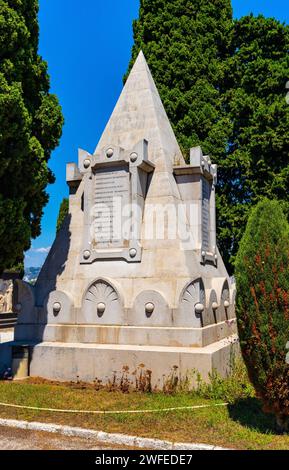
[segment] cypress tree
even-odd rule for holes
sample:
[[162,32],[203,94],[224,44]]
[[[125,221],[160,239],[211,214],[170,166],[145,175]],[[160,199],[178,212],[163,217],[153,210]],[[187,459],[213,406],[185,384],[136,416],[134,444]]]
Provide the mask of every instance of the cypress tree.
[[226,71],[222,98],[224,115],[229,120],[231,129],[225,154],[218,157],[217,162],[219,166],[218,203],[219,226],[218,237],[221,250],[227,263],[233,263],[252,206],[265,197],[281,201],[285,214],[289,217],[289,204],[288,200],[289,182],[289,107],[286,101],[286,82],[289,76],[289,27],[274,19],[250,15],[235,21],[231,55],[225,63]]
[[47,165],[52,151],[58,144],[62,129],[63,119],[57,98],[49,93],[50,86],[47,65],[38,54],[39,31],[38,22],[38,0],[0,0],[0,236],[1,240],[0,261],[0,275],[3,270],[22,263],[24,251],[30,248],[30,240],[40,234],[40,224],[43,208],[49,199],[45,189],[48,184],[54,182],[54,177]]
[[209,2],[205,0],[175,0],[168,2],[164,0],[140,0],[139,19],[133,23],[134,41],[130,70],[140,49],[143,50],[157,85],[162,99],[183,151],[187,156],[192,146],[201,145],[205,153],[214,151],[220,152],[224,151],[227,139],[227,129],[218,125],[221,113],[220,86],[224,78],[224,70],[223,61],[228,55],[231,42],[232,28],[232,11],[230,0],[215,0]]
[[58,233],[60,230],[67,215],[68,215],[69,207],[69,200],[68,198],[64,198],[61,203],[59,210],[57,221],[56,232]]
[[140,0],[139,19],[133,23],[134,39],[130,69],[139,50],[143,49],[159,90],[167,112],[185,156],[189,156],[189,147],[200,145],[218,166],[217,206],[218,242],[221,253],[229,271],[233,273],[233,264],[240,240],[244,232],[251,207],[265,196],[277,198],[286,203],[285,211],[289,214],[287,195],[289,188],[289,135],[288,131],[289,117],[289,108],[285,100],[285,86],[289,76],[289,27],[273,19],[249,16],[233,21],[231,0],[173,0],[169,2],[162,0]]
[[289,340],[289,226],[278,201],[271,201],[264,199],[252,210],[245,233],[242,239],[236,261],[237,305],[237,316],[241,348],[250,378],[256,390],[264,405],[264,410],[275,414],[280,428],[288,430],[289,418],[289,364],[286,360],[286,345]]

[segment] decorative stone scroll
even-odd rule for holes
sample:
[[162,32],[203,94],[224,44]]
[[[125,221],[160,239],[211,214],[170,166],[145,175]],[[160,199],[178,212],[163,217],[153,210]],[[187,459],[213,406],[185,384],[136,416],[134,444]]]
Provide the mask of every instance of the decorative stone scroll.
[[101,154],[91,156],[81,150],[79,157],[79,171],[83,174],[84,184],[84,216],[85,222],[83,248],[80,263],[85,264],[90,264],[98,260],[124,259],[128,262],[141,262],[142,248],[140,244],[141,223],[143,214],[144,204],[148,187],[148,175],[154,171],[154,166],[148,159],[148,141],[142,140],[130,151],[126,151],[121,148],[112,145],[103,149]]

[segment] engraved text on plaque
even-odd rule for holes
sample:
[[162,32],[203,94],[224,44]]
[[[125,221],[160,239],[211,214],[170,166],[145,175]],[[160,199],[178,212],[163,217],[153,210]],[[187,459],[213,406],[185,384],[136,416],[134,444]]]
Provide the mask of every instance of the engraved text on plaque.
[[122,233],[123,213],[130,202],[130,192],[129,171],[128,166],[123,166],[119,167],[99,169],[95,174],[94,200],[93,213],[93,240],[95,245],[102,248],[113,246],[122,246],[124,243],[124,234]]
[[209,182],[204,178],[202,178],[202,249],[206,251],[210,251],[210,200],[211,190]]

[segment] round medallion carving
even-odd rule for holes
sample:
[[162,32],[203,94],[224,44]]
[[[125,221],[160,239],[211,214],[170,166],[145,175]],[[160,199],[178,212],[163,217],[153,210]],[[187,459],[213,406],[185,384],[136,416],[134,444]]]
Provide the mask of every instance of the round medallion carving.
[[137,250],[135,248],[131,248],[133,249],[130,249],[129,253],[131,258],[135,258],[137,254]]
[[100,318],[103,314],[104,314],[106,307],[105,303],[101,302],[99,302],[97,306],[97,313]]
[[205,304],[199,303],[198,302],[195,306],[195,311],[197,314],[201,314],[203,313],[205,308],[204,305]]
[[145,310],[147,317],[150,317],[153,313],[155,309],[155,305],[151,302],[150,302],[145,305]]
[[61,306],[60,302],[55,302],[53,305],[53,311],[54,315],[55,315],[59,314],[61,310]]
[[137,159],[138,157],[138,154],[135,152],[133,152],[132,154],[131,152],[130,159],[133,164]]
[[84,250],[83,257],[86,261],[87,260],[90,258],[91,254],[92,253],[88,250],[86,250],[85,252]]

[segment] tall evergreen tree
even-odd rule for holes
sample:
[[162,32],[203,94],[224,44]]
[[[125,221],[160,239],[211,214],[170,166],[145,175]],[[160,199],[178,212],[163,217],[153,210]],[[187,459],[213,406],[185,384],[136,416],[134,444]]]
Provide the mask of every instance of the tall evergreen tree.
[[261,16],[256,17],[249,15],[235,22],[231,56],[226,62],[226,71],[223,92],[223,107],[225,119],[230,121],[231,130],[225,154],[218,156],[219,172],[218,204],[219,220],[219,237],[221,248],[227,262],[233,261],[246,226],[251,207],[264,197],[281,200],[285,212],[289,217],[289,204],[288,200],[289,182],[289,107],[286,101],[286,82],[289,76],[289,27],[282,24],[279,21]]
[[58,233],[61,229],[64,222],[69,212],[69,200],[68,198],[64,198],[61,203],[60,206],[57,220],[56,229],[56,233]]
[[40,235],[40,224],[43,208],[49,199],[45,189],[48,183],[54,182],[54,177],[48,167],[48,162],[51,152],[58,144],[62,131],[63,119],[60,107],[56,96],[49,94],[49,77],[47,71],[47,65],[38,54],[38,0],[0,0],[0,237],[1,241],[0,260],[0,273],[23,260],[23,252],[30,247],[30,238]]
[[132,51],[132,59],[129,67],[130,71],[140,49],[143,50],[154,77],[167,112],[184,153],[188,156],[190,147],[197,145],[202,145],[204,152],[216,151],[223,152],[227,141],[227,129],[219,126],[219,122],[221,114],[220,85],[224,78],[224,61],[228,55],[231,43],[232,27],[232,11],[230,0],[215,0],[209,2],[205,0],[175,0],[168,2],[164,0],[140,0],[140,7],[139,18],[133,25],[135,42]]
[[283,430],[289,430],[289,364],[286,360],[286,346],[289,336],[289,226],[278,201],[271,201],[264,199],[252,210],[236,259],[237,305],[237,315],[241,348],[250,378],[256,390],[258,397],[262,399],[265,411],[276,414],[279,427]]
[[219,165],[219,184],[217,189],[218,231],[218,243],[227,267],[231,271],[240,240],[244,231],[250,208],[260,197],[273,195],[282,200],[287,199],[289,166],[288,155],[288,137],[289,109],[285,100],[285,85],[289,75],[289,58],[288,54],[289,38],[288,27],[273,19],[249,16],[233,22],[230,0],[173,0],[169,2],[162,0],[141,0],[139,18],[134,24],[134,43],[130,68],[139,50],[143,49],[155,79],[168,114],[185,155],[192,146],[201,145],[205,153],[210,153],[214,162]]

